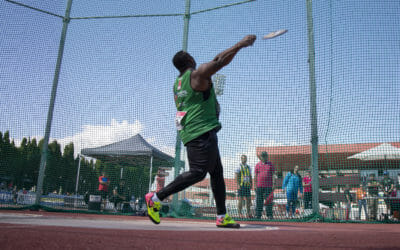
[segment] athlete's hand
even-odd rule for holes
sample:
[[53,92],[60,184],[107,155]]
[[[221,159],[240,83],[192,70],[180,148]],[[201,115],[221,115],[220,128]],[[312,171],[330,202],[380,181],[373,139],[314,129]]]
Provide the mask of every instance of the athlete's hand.
[[255,43],[256,37],[255,35],[248,35],[244,37],[239,43],[240,46],[243,47],[247,47],[253,45],[254,41]]

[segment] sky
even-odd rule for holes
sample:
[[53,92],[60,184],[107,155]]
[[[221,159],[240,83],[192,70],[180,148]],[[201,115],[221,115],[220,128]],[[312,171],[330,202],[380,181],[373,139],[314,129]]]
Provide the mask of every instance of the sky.
[[[73,141],[77,153],[83,148],[100,146],[128,138],[140,132],[149,143],[174,156],[176,132],[174,125],[175,106],[173,101],[172,86],[178,73],[171,63],[172,56],[183,47],[183,16],[164,16],[160,17],[85,19],[74,19],[69,21],[56,99],[50,138],[64,145]],[[227,77],[223,95],[218,97],[222,110],[220,119],[223,127],[219,134],[219,143],[226,176],[232,176],[242,154],[247,154],[252,167],[257,161],[255,151],[257,146],[311,145],[307,19],[306,1],[279,0],[258,1],[192,15],[189,24],[188,50],[199,64],[210,61],[220,52],[232,46],[247,34],[254,34],[259,37],[252,47],[242,49],[231,63],[219,72]],[[400,15],[400,1],[396,0],[313,0],[313,19],[315,44],[318,132],[320,144],[337,144],[400,141]],[[9,131],[12,138],[18,143],[24,137],[43,138],[62,27],[63,19],[0,0],[0,132]],[[185,8],[185,1],[73,0],[70,17],[182,14]],[[32,0],[19,0],[24,4],[63,16],[68,1]],[[233,0],[204,1],[191,0],[191,13],[237,2]],[[269,40],[261,40],[263,35],[278,29],[289,29],[285,35]]]

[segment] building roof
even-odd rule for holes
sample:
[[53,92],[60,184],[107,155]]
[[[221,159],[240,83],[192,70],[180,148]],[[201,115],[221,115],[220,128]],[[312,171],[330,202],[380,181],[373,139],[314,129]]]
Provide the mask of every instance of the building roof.
[[[383,143],[359,143],[357,144],[343,144],[321,145],[318,146],[318,165],[319,169],[329,170],[348,169],[386,169],[399,168],[400,160],[386,160],[364,161],[357,159],[349,159],[347,158],[353,155],[381,145]],[[276,166],[278,170],[288,170],[296,165],[297,165],[302,169],[310,168],[311,164],[311,155],[312,145],[300,145],[298,146],[283,146],[257,147],[256,150],[257,154],[263,151],[268,152],[269,160]],[[400,142],[389,142],[390,145],[400,148]]]
[[[378,146],[383,143],[360,143],[356,144],[340,144],[322,145],[318,145],[318,150],[319,154],[334,153],[341,153],[352,154],[359,153]],[[274,154],[274,155],[289,154],[303,154],[310,155],[312,149],[311,145],[300,145],[298,146],[281,146],[261,147],[257,147],[257,154],[263,151],[267,151],[269,155]],[[390,142],[392,146],[400,148],[400,142]]]

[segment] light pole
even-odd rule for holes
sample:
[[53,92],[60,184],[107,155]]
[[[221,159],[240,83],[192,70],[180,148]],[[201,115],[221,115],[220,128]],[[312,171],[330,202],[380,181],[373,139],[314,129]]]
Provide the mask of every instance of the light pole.
[[215,74],[213,78],[214,87],[215,93],[218,97],[219,96],[223,95],[223,91],[225,86],[226,80],[226,76],[222,74]]

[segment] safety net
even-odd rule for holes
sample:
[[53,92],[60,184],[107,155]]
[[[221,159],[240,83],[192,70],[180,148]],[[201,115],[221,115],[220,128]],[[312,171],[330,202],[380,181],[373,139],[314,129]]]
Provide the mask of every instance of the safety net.
[[[39,209],[85,213],[106,213],[145,216],[147,212],[145,195],[150,192],[161,192],[179,176],[178,186],[184,189],[161,200],[161,215],[169,217],[214,218],[225,202],[226,212],[236,220],[350,221],[362,222],[371,221],[395,222],[399,220],[400,200],[399,180],[400,176],[400,2],[396,0],[313,0],[296,1],[288,0],[248,1],[220,0],[215,1],[185,0],[127,1],[105,0],[100,1],[72,0],[58,1],[0,0],[1,31],[0,40],[0,111],[0,209]],[[194,58],[198,69],[208,68],[206,63],[221,60],[217,55],[236,45],[249,33],[258,36],[253,45],[241,48],[228,64],[212,74],[212,87],[204,91],[195,90],[189,81],[185,88],[174,84],[180,74],[171,61],[178,51],[186,51]],[[200,101],[209,103],[199,110],[191,109],[192,103],[175,104],[174,95],[178,101],[190,95],[201,95]],[[217,134],[218,140],[210,142],[216,126],[208,126],[215,107],[219,107],[218,122],[222,125]],[[201,148],[204,143],[218,143],[219,148],[198,153],[188,149],[188,142]],[[199,126],[190,124],[189,118],[198,115],[207,124]],[[190,127],[183,136],[204,133],[182,143],[182,131]],[[223,179],[218,177],[219,159],[222,164]],[[179,117],[177,106],[186,116]],[[219,200],[218,212],[214,192]]]

